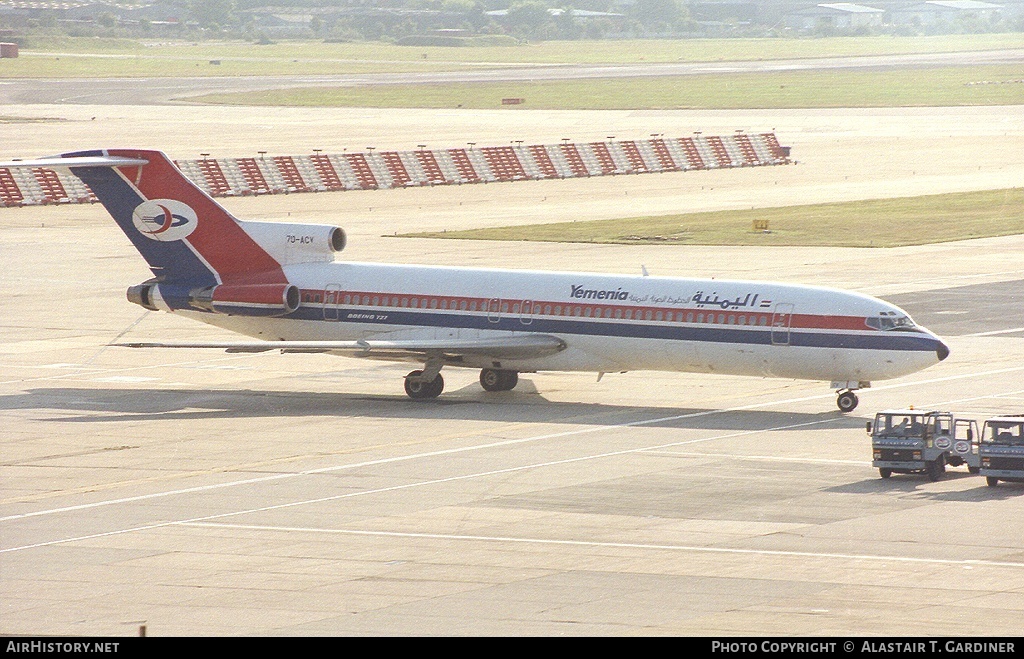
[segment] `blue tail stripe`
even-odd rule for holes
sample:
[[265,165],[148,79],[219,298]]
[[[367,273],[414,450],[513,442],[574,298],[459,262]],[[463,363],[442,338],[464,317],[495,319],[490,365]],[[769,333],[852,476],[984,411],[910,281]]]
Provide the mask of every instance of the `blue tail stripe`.
[[[192,287],[212,286],[218,283],[215,275],[210,269],[189,247],[183,240],[173,241],[159,241],[148,238],[141,234],[135,226],[132,217],[134,211],[145,199],[111,168],[71,168],[71,172],[89,186],[99,200],[142,255],[155,275],[166,281],[184,283]],[[99,155],[97,152],[77,155]]]

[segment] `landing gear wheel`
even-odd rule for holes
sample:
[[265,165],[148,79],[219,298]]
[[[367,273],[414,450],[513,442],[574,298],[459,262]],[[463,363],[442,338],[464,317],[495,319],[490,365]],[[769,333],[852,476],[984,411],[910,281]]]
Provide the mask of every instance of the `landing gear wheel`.
[[879,468],[879,473],[882,479],[886,479],[890,478],[892,474],[892,469],[888,468]]
[[480,382],[482,387],[487,391],[507,391],[512,389],[518,384],[518,372],[512,370],[494,369],[486,368],[481,370],[480,375]]
[[926,474],[929,480],[934,482],[939,480],[945,471],[945,463],[943,457],[941,456],[926,464]]
[[436,398],[442,393],[444,386],[444,382],[442,377],[439,373],[432,382],[425,382],[417,379],[422,375],[422,370],[416,370],[409,373],[405,379],[405,391],[409,397],[417,400],[424,399]]
[[848,413],[853,411],[857,407],[859,400],[855,393],[852,391],[845,391],[838,394],[837,405],[841,413]]
[[986,479],[987,485],[990,487],[995,487],[998,485],[999,479],[995,477],[988,476]]

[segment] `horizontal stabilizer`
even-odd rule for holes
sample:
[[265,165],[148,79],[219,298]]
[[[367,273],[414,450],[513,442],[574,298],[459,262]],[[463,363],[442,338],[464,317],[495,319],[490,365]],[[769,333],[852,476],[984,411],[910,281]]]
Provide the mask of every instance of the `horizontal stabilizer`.
[[8,169],[15,168],[46,168],[50,169],[59,168],[84,167],[114,167],[147,165],[149,161],[144,159],[112,156],[80,156],[62,157],[57,156],[26,160],[0,161],[0,168]]
[[267,341],[188,343],[166,342],[159,343],[141,342],[111,344],[120,347],[143,348],[171,348],[220,349],[232,353],[254,353],[275,350],[290,353],[341,353],[356,357],[383,358],[398,355],[480,355],[498,359],[524,359],[548,356],[565,349],[566,343],[555,335],[533,335],[472,339],[379,340],[341,341]]

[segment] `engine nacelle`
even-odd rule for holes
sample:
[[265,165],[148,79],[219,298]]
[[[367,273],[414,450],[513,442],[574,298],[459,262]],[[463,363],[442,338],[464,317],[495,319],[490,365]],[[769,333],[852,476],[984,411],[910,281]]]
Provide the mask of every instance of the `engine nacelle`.
[[222,284],[216,286],[193,290],[189,296],[189,304],[194,308],[221,314],[256,317],[270,317],[286,315],[297,310],[300,304],[300,293],[297,286],[290,284]]
[[145,283],[129,287],[127,291],[127,298],[129,301],[152,311],[157,311],[161,309],[157,306],[158,294],[157,283]]
[[282,265],[332,261],[335,253],[344,250],[347,240],[344,230],[337,226],[252,221],[242,221],[241,225],[248,235]]

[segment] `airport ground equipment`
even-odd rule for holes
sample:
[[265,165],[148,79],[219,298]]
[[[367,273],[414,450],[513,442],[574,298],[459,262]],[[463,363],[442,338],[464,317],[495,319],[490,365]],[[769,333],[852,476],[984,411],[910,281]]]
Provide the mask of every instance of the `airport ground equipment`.
[[874,421],[867,424],[867,431],[872,438],[873,458],[872,466],[877,467],[882,478],[888,478],[894,473],[925,473],[932,482],[941,478],[947,464],[951,466],[967,465],[970,473],[978,473],[980,464],[977,442],[979,436],[977,422],[971,419],[957,418],[951,412],[903,409],[882,411],[876,414]]
[[1024,414],[990,418],[985,422],[979,446],[980,472],[985,477],[989,487],[995,487],[1000,480],[1012,482],[1024,482]]

